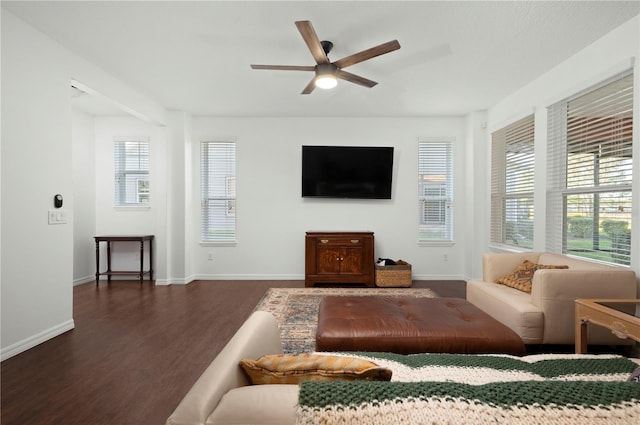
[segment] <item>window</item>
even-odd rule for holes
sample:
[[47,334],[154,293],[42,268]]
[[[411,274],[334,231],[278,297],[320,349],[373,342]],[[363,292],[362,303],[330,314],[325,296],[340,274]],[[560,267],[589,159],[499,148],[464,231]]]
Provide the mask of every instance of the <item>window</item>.
[[202,142],[200,155],[201,165],[201,239],[204,242],[235,242],[236,238],[236,142]]
[[534,187],[534,115],[530,115],[492,133],[491,198],[491,242],[494,243],[533,249]]
[[419,208],[419,242],[453,242],[453,158],[452,141],[419,141],[419,165],[418,184],[419,194],[418,198]]
[[548,110],[549,142],[549,167],[547,199],[548,217],[547,249],[553,252],[560,252],[607,262],[625,265],[630,264],[631,209],[632,205],[632,131],[633,109],[633,73],[628,71],[613,78],[596,87],[550,106]]
[[149,182],[149,141],[131,140],[124,141],[120,140],[114,142],[115,194],[115,206],[125,206],[148,205],[150,193]]

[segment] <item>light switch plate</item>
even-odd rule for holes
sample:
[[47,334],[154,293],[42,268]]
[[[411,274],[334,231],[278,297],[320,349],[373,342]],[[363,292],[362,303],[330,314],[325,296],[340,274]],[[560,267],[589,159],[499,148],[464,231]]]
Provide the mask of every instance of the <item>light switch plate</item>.
[[67,223],[67,211],[65,210],[55,209],[57,210],[48,210],[48,224],[50,225],[65,224]]

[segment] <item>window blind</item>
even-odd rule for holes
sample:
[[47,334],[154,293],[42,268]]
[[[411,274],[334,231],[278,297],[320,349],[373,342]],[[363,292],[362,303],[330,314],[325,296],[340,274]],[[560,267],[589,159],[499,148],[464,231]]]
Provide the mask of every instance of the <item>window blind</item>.
[[492,133],[491,193],[491,242],[495,243],[528,248],[533,248],[534,188],[535,159],[534,152],[534,115],[532,114]]
[[201,240],[205,242],[235,242],[236,238],[236,142],[202,142],[200,154],[201,164]]
[[631,70],[617,75],[597,86],[550,106],[548,110],[549,163],[548,172],[547,213],[547,251],[560,252],[628,266],[630,259],[631,210],[632,204],[633,75]]
[[114,201],[116,206],[131,206],[149,204],[150,189],[149,184],[149,141],[123,141],[119,140],[114,142],[114,156],[115,186]]
[[419,145],[418,186],[419,194],[418,198],[419,208],[419,241],[423,242],[430,241],[453,241],[453,144],[449,141],[438,142],[430,141],[421,141]]

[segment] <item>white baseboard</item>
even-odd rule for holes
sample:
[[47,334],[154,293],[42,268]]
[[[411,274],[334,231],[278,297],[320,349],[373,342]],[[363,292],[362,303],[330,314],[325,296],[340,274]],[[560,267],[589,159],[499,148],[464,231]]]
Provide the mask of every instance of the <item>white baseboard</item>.
[[194,280],[196,280],[196,279],[193,275],[185,278],[178,278],[156,279],[154,284],[159,285],[175,285],[173,284],[180,285],[185,285],[190,283]]
[[219,275],[211,274],[200,274],[194,276],[194,280],[304,280],[305,276],[301,274],[267,275],[245,274],[217,274]]
[[75,327],[74,320],[71,319],[67,321],[20,341],[0,350],[0,361],[3,361],[27,350],[72,329]]
[[433,280],[466,280],[464,276],[462,275],[432,275],[434,274],[427,275],[417,274],[419,275],[414,274],[413,276],[412,274],[412,280],[426,280],[424,281]]
[[91,282],[95,282],[95,275],[89,275],[91,276],[87,276],[79,278],[73,280],[73,286],[75,286]]

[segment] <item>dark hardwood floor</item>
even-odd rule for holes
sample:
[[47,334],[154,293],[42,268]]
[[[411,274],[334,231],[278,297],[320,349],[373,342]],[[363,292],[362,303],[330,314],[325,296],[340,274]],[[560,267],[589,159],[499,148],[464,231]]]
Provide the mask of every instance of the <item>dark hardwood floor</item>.
[[[136,281],[114,281],[110,284],[102,282],[100,286],[90,283],[74,287],[74,313],[75,329],[13,357],[1,363],[1,425],[75,425],[161,425],[200,375],[252,311],[269,287],[304,287],[304,281],[200,281],[185,285],[156,286],[147,281],[141,285]],[[414,281],[414,287],[431,288],[441,297],[465,297],[466,287],[464,281]]]

